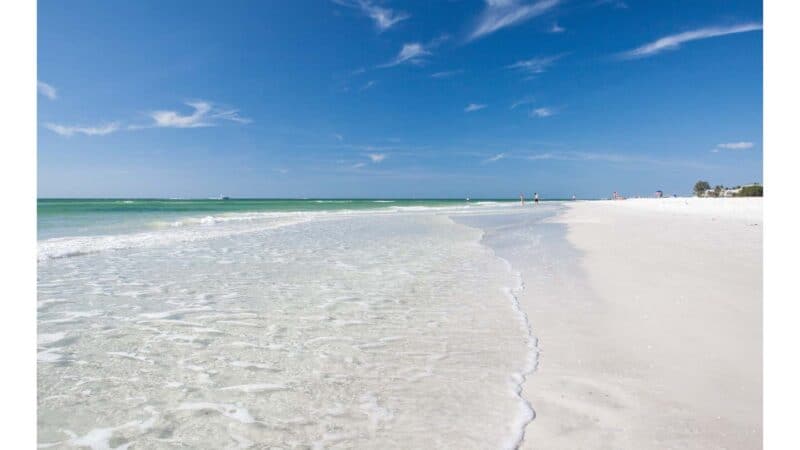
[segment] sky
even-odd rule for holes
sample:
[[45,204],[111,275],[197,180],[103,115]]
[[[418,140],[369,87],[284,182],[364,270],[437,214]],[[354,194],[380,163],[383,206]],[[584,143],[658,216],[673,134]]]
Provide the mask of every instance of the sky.
[[39,0],[38,5],[38,197],[230,197],[500,198],[537,193],[543,198],[601,198],[615,191],[628,195],[689,194],[697,179],[728,186],[762,181],[762,4],[752,0],[659,1],[633,0],[356,0],[108,2]]

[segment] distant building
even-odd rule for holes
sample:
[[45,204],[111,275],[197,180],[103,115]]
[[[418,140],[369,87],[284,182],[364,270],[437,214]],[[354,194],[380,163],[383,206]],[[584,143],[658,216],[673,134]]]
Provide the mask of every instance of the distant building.
[[734,197],[738,196],[741,192],[743,188],[761,185],[758,183],[745,184],[747,185],[736,186],[732,188],[725,188],[718,192],[718,195],[715,189],[709,189],[704,191],[702,197]]

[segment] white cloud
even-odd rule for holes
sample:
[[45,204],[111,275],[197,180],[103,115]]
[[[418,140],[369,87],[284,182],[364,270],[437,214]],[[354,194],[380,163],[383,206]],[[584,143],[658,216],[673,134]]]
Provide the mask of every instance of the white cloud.
[[565,54],[556,55],[545,57],[538,57],[520,61],[505,67],[508,69],[516,70],[526,74],[526,75],[531,76],[543,73],[558,60],[565,56]]
[[44,96],[51,100],[55,100],[57,97],[57,92],[56,88],[49,84],[41,81],[37,81],[37,88],[39,93]]
[[380,6],[369,0],[333,0],[334,3],[346,7],[361,10],[362,13],[369,17],[374,21],[376,26],[381,32],[390,28],[399,22],[410,18],[409,14]]
[[240,123],[251,123],[250,119],[239,116],[238,110],[224,110],[216,108],[211,103],[203,101],[186,102],[186,104],[195,110],[190,115],[183,115],[179,112],[166,110],[154,111],[150,115],[154,121],[153,126],[158,127],[181,128],[194,128],[214,126],[221,120],[225,120]]
[[377,81],[373,80],[369,80],[358,90],[360,91],[364,91],[370,89],[376,85],[377,83]]
[[444,71],[438,72],[431,74],[431,77],[434,78],[440,79],[447,78],[463,73],[463,69],[457,69],[459,70]]
[[542,108],[537,108],[530,111],[529,116],[532,117],[543,118],[552,116],[556,114],[556,112],[554,109],[547,107],[540,107]]
[[549,11],[559,4],[561,0],[542,0],[534,1],[512,0],[485,0],[486,7],[481,15],[475,28],[469,35],[469,40],[474,40],[495,32],[505,27],[517,25],[535,17],[539,16]]
[[245,124],[251,123],[252,119],[241,117],[239,114],[239,110],[232,109],[230,110],[213,110],[210,116],[213,119],[219,119],[231,121],[238,123]]
[[566,31],[566,29],[558,25],[558,23],[554,23],[552,27],[549,29],[550,33],[561,33]]
[[350,166],[354,169],[362,168],[366,166],[366,163],[360,162]]
[[337,141],[342,142],[344,138],[344,136],[342,134],[334,133],[333,136]]
[[495,162],[504,158],[507,156],[506,153],[499,153],[483,161],[485,162]]
[[466,113],[477,111],[485,108],[488,106],[485,104],[480,104],[470,103],[466,108],[465,106],[464,112],[468,112]]
[[761,30],[763,26],[759,23],[748,23],[726,27],[709,27],[667,36],[629,51],[621,53],[619,56],[624,59],[631,59],[642,58],[652,56],[667,50],[674,50],[679,48],[683,44],[692,41],[739,33]]
[[533,103],[536,100],[532,97],[526,97],[524,98],[514,102],[510,107],[511,110],[515,109],[520,106]]
[[[539,153],[541,154],[536,154],[528,156],[526,159],[531,160],[542,160],[555,159],[559,159],[559,155],[552,153]],[[563,158],[561,159],[565,159],[567,158]]]
[[189,128],[213,126],[213,124],[209,121],[207,116],[211,109],[211,105],[206,102],[187,102],[186,104],[194,109],[193,113],[189,115],[182,115],[175,111],[155,111],[150,114],[155,122],[155,126],[162,127]]
[[388,63],[384,64],[378,67],[390,67],[406,63],[419,64],[423,61],[423,57],[432,54],[421,43],[406,43],[395,58]]
[[681,166],[699,168],[709,168],[713,166],[689,160],[674,160],[654,158],[646,155],[635,155],[604,153],[599,153],[572,151],[566,152],[556,152],[531,154],[523,158],[531,161],[544,160],[572,161],[579,162],[605,162],[619,164],[641,164],[655,166]]
[[718,144],[716,148],[711,151],[716,152],[720,150],[745,150],[750,149],[754,147],[754,142],[749,142],[741,141],[743,142],[738,142],[724,143]]
[[365,155],[374,163],[379,163],[386,159],[387,155],[384,153],[372,153]]
[[98,136],[110,134],[119,130],[119,123],[115,122],[96,126],[69,126],[50,123],[45,124],[46,128],[62,136],[70,137],[76,134],[82,134],[88,136]]

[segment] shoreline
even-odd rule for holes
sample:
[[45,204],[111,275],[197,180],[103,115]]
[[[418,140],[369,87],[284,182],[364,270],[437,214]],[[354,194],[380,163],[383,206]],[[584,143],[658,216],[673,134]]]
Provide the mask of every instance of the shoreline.
[[534,417],[521,431],[522,440],[512,448],[600,448],[651,449],[672,448],[761,448],[761,250],[762,200],[669,198],[616,201],[564,202],[550,217],[523,213],[498,212],[459,220],[484,231],[481,241],[522,278],[523,288],[511,293],[530,323],[537,367],[520,384],[520,395],[532,408]]
[[[541,352],[539,367],[523,388],[538,417],[528,426],[522,448],[761,448],[761,294],[761,199],[639,199],[620,201],[568,203],[566,210],[548,221],[566,227],[566,241],[579,253],[577,268],[553,268],[551,285],[525,291],[519,299],[532,317]],[[522,272],[539,269],[525,260],[516,268]]]

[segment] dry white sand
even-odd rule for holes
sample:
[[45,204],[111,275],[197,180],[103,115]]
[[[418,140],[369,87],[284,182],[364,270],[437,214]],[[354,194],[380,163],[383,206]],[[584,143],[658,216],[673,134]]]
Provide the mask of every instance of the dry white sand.
[[717,448],[750,449],[762,447],[762,199],[653,199],[575,203],[555,221],[567,224],[569,241],[582,252],[579,273],[555,268],[547,290],[529,286],[519,300],[531,318],[540,346],[539,367],[523,388],[538,416],[528,427],[523,448],[556,449],[602,448],[617,449]]

